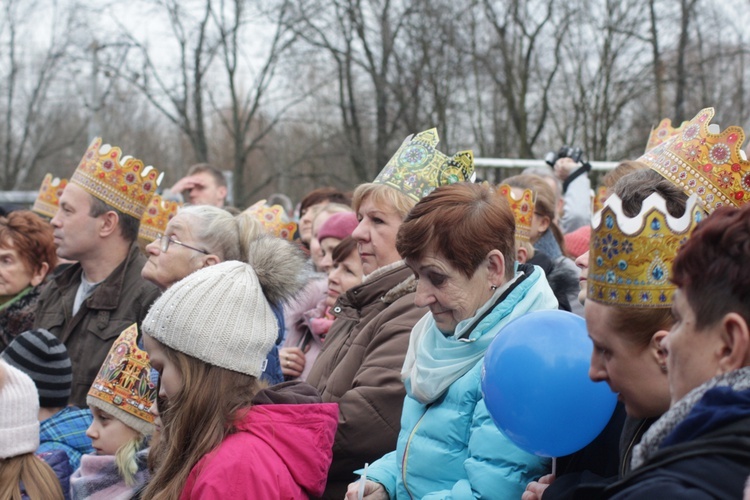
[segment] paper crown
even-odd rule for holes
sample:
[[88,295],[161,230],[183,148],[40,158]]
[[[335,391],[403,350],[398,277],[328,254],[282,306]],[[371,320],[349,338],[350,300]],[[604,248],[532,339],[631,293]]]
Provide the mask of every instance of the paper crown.
[[164,200],[159,194],[154,194],[142,216],[139,228],[139,238],[149,243],[155,240],[161,235],[165,233],[168,222],[177,214],[178,210],[183,204],[177,201]]
[[384,184],[399,190],[414,200],[418,201],[439,186],[462,182],[471,181],[474,173],[473,153],[469,151],[457,152],[453,157],[449,157],[436,149],[439,139],[437,130],[434,128],[415,135],[407,137],[396,152],[373,182],[379,184]]
[[45,217],[53,218],[59,207],[59,200],[62,193],[68,182],[67,179],[53,178],[52,173],[47,173],[43,180],[37,197],[32,208],[33,211]]
[[670,139],[680,133],[689,122],[684,120],[679,127],[673,129],[670,118],[664,118],[655,129],[651,130],[645,150],[647,152]]
[[108,413],[128,426],[145,435],[151,434],[154,429],[154,416],[148,412],[156,400],[156,388],[150,378],[151,367],[148,354],[137,347],[138,324],[133,324],[122,332],[112,346],[88,394],[86,403]]
[[750,200],[750,163],[744,157],[741,148],[745,135],[741,127],[731,126],[720,133],[714,133],[709,128],[709,123],[714,114],[713,108],[705,108],[685,125],[680,133],[646,153],[638,159],[685,191],[688,195],[697,194],[703,207],[709,214],[722,205],[740,206]]
[[266,233],[270,234],[289,241],[293,240],[297,230],[297,224],[289,220],[284,208],[279,205],[270,206],[265,205],[266,200],[260,200],[244,211],[258,220],[262,225]]
[[140,220],[150,200],[161,181],[162,175],[152,166],[144,166],[143,162],[130,156],[123,156],[120,148],[102,144],[102,138],[95,138],[87,150],[72,177],[70,182],[80,186],[92,195],[124,213],[132,216]]
[[515,235],[516,239],[520,241],[530,242],[531,230],[531,223],[535,207],[535,195],[531,189],[523,190],[520,197],[516,197],[513,192],[512,187],[506,184],[503,184],[498,187],[497,192],[505,197],[509,204],[514,216],[516,226]]
[[666,201],[656,192],[643,201],[641,211],[636,217],[630,218],[623,214],[621,198],[614,194],[608,198],[602,210],[593,216],[590,249],[587,298],[605,304],[645,308],[652,307],[671,308],[675,287],[670,280],[673,260],[682,244],[687,240],[695,226],[705,216],[694,194],[688,199],[685,214],[679,218],[672,217],[667,210]]

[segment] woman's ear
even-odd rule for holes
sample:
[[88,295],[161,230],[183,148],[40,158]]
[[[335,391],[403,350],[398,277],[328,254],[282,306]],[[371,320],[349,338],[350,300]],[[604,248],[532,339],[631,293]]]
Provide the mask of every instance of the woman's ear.
[[739,314],[735,312],[730,312],[723,317],[720,321],[720,331],[718,332],[721,337],[721,351],[719,355],[719,366],[721,373],[726,373],[750,365],[750,328],[744,318]]
[[33,273],[31,279],[30,283],[32,286],[36,286],[42,283],[47,274],[49,270],[49,265],[47,262],[43,262],[39,267],[36,272]]
[[659,330],[655,333],[654,333],[649,344],[649,348],[653,359],[660,367],[663,373],[667,373],[667,352],[663,345],[666,338],[669,332],[666,330]]
[[487,256],[488,276],[488,280],[491,286],[499,287],[506,282],[505,273],[505,257],[499,250],[495,249],[489,252]]
[[215,265],[221,263],[221,259],[216,255],[212,254],[210,254],[203,257],[203,263],[202,267],[207,267]]

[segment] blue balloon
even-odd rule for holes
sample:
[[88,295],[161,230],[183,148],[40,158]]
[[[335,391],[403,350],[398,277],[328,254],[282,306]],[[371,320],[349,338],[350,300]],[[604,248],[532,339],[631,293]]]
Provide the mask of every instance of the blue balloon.
[[583,319],[569,312],[551,310],[530,313],[510,322],[497,335],[487,350],[482,371],[482,389],[487,408],[498,428],[521,449],[539,456],[558,457],[573,453],[590,443],[606,426],[616,406],[616,396],[606,383],[595,383],[587,376],[593,347]]

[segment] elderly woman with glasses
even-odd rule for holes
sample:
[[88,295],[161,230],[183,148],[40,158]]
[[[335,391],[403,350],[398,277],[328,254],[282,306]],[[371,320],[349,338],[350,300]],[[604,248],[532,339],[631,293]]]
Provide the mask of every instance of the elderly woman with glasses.
[[[301,287],[305,278],[305,258],[295,246],[279,238],[264,236],[261,224],[252,215],[242,214],[235,216],[220,208],[204,205],[196,205],[183,208],[169,221],[165,233],[147,246],[148,260],[142,271],[142,277],[164,290],[197,270],[223,262],[233,260],[253,263],[253,245],[272,245],[277,248],[270,254],[286,263],[282,267],[288,273],[276,273],[274,288],[282,291],[281,295],[269,297],[279,326],[279,343],[284,330],[283,306]],[[278,346],[269,353],[267,366],[262,378],[272,384],[283,382],[283,376],[279,360]]]

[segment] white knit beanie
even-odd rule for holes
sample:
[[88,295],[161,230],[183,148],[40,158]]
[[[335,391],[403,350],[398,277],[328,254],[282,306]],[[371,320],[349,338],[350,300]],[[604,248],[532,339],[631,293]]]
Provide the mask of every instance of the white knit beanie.
[[228,261],[196,271],[173,285],[154,303],[142,324],[142,331],[166,346],[215,366],[257,377],[263,372],[268,354],[274,345],[278,334],[278,325],[274,314],[261,288],[257,275],[251,265],[237,261]]
[[0,360],[0,371],[4,372],[0,377],[0,459],[4,459],[35,452],[40,445],[38,416],[39,404],[37,391],[33,381],[29,376],[4,361]]

